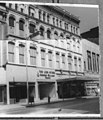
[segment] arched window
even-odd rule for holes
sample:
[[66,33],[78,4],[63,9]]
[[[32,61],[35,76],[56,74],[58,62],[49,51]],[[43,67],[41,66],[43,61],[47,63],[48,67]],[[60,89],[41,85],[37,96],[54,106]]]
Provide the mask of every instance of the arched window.
[[12,16],[10,16],[9,19],[9,26],[14,27],[15,25],[14,26],[15,22],[15,18]]
[[19,30],[25,31],[24,30],[24,24],[25,24],[24,20],[19,20]]
[[64,35],[63,37],[63,33],[60,34],[60,39],[63,39]]
[[44,28],[42,27],[40,27],[40,35],[44,37]]
[[58,32],[56,30],[54,33],[54,37],[57,41],[58,37]]
[[50,40],[51,36],[51,31],[49,30],[47,30],[47,38],[49,38]]
[[29,29],[30,33],[34,33],[35,31],[36,26],[34,24],[30,23],[29,25]]

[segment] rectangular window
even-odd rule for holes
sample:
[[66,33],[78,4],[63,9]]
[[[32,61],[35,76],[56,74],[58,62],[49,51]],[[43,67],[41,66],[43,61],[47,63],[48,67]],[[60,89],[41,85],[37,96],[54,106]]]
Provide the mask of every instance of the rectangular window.
[[70,43],[67,43],[67,49],[70,49]]
[[99,72],[99,54],[97,54],[97,72]]
[[15,10],[18,10],[18,6],[19,5],[15,4]]
[[50,15],[48,13],[47,17],[47,21],[49,24],[50,20]]
[[57,25],[58,27],[58,19],[56,19]]
[[81,63],[81,58],[79,58],[79,71],[81,71],[82,61]]
[[77,57],[74,57],[74,63],[75,71],[77,71]]
[[72,58],[69,54],[68,59],[68,68],[70,72],[72,69]]
[[96,72],[96,54],[94,53],[92,53],[92,58],[93,68],[93,72]]
[[34,33],[35,31],[35,25],[31,24],[30,23],[29,28],[30,33]]
[[8,43],[8,58],[9,62],[14,62],[14,48],[15,44],[13,43]]
[[39,11],[39,18],[41,21],[41,11]]
[[24,47],[25,49],[24,45],[20,44],[19,47],[19,61],[20,63],[24,63]]
[[49,50],[48,55],[49,67],[52,67],[52,52],[50,51]]
[[62,58],[62,68],[65,69],[65,55],[63,53]]
[[32,47],[30,47],[30,64],[32,65],[36,65],[36,48]]
[[88,70],[91,71],[92,71],[92,65],[91,56],[91,52],[89,51],[87,51],[87,56],[88,66]]
[[55,18],[53,16],[53,24],[55,27]]
[[45,59],[46,55],[45,50],[41,50],[41,65],[44,66],[45,66]]
[[24,11],[22,7],[21,9],[21,13],[25,12]]
[[62,21],[60,21],[60,26],[62,29]]
[[10,2],[9,4],[9,8],[12,8],[12,4]]
[[86,62],[84,60],[84,71],[86,71]]
[[46,16],[44,12],[43,14],[43,20],[45,23],[45,16]]
[[56,68],[60,68],[60,58],[59,53],[56,53]]

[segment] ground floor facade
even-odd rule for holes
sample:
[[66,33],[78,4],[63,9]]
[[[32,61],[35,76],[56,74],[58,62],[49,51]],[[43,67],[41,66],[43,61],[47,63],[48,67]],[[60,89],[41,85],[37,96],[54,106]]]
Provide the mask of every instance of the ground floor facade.
[[83,73],[79,74],[81,73],[72,72],[57,70],[50,69],[38,68],[32,67],[34,68],[28,67],[28,72],[27,69],[25,67],[10,65],[8,65],[6,69],[7,70],[5,74],[6,78],[5,83],[6,84],[0,85],[0,103],[5,104],[3,103],[8,104],[22,103],[27,103],[27,99],[29,102],[30,103],[34,103],[39,102],[45,100],[48,102],[55,100],[69,98],[84,96],[89,95],[97,95],[92,92],[90,92],[94,90],[94,92],[96,91],[99,81],[94,81],[90,79],[86,80],[86,76],[85,78],[83,77],[84,75]]

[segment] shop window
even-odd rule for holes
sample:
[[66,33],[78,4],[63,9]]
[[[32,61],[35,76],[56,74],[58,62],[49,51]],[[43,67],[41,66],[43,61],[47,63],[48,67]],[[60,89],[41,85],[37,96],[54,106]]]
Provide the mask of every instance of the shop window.
[[9,62],[14,62],[14,50],[15,44],[13,42],[9,42],[8,45],[8,58]]
[[46,56],[45,50],[41,50],[41,65],[44,66],[45,66],[45,62]]
[[36,54],[37,52],[35,47],[30,47],[30,64],[32,65],[36,65]]
[[51,34],[50,30],[47,30],[47,38],[50,39],[51,38]]
[[29,27],[29,29],[30,33],[34,33],[35,31],[36,26],[34,24],[30,24]]
[[19,63],[24,63],[24,52],[25,46],[23,44],[19,44]]
[[25,22],[23,20],[19,20],[19,30],[25,31],[24,30],[24,26]]
[[52,52],[50,51],[49,50],[48,55],[49,67],[52,67]]
[[14,27],[15,22],[15,18],[11,16],[10,18],[9,16],[9,26]]

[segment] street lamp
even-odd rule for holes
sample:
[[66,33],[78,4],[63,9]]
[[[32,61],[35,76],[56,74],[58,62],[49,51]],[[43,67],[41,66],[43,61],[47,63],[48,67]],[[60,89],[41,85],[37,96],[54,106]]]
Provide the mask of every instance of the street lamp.
[[26,77],[27,89],[27,104],[29,104],[29,87],[28,74],[28,61],[27,48],[27,41],[33,39],[31,38],[35,37],[40,34],[40,31],[35,31],[37,32],[33,33],[26,38],[26,54],[25,58],[26,64]]

